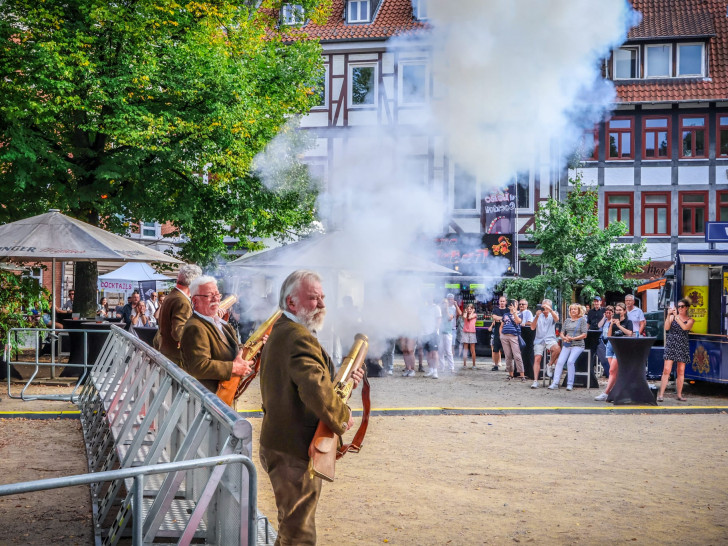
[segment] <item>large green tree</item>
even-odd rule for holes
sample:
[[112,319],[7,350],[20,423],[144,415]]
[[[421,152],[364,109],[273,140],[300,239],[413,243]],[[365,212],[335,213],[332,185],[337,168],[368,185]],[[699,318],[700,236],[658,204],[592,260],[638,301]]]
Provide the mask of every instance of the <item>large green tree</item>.
[[[223,236],[239,237],[243,242],[306,227],[313,218],[314,198],[303,170],[293,170],[285,190],[271,191],[262,184],[251,167],[252,160],[293,116],[307,112],[317,99],[316,87],[322,76],[320,45],[304,38],[288,44],[276,19],[281,0],[248,1],[98,0],[3,0],[0,9],[0,223],[40,213],[51,207],[121,234],[138,220],[172,222],[187,239],[182,258],[206,264],[225,251]],[[81,311],[91,310],[96,273],[94,263],[80,267],[76,297]],[[311,19],[321,21],[326,15],[331,0],[297,0]]]
[[507,279],[502,286],[510,297],[525,297],[532,301],[539,301],[544,297],[553,298],[558,295],[566,302],[570,302],[573,294],[577,294],[585,301],[590,301],[593,296],[603,294],[607,291],[622,291],[633,287],[636,281],[625,278],[627,274],[639,272],[644,264],[645,243],[620,243],[619,238],[626,234],[627,228],[623,222],[611,223],[603,228],[599,226],[598,209],[598,194],[594,188],[584,186],[578,171],[576,177],[570,181],[572,187],[563,202],[552,198],[541,204],[535,214],[533,228],[527,232],[528,239],[533,241],[540,253],[521,253],[528,262],[541,268],[542,274],[530,279],[524,278]]

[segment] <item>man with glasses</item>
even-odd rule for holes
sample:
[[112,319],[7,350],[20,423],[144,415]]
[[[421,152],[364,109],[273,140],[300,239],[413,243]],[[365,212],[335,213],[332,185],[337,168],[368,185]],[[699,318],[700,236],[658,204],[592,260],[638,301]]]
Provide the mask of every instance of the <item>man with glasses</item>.
[[65,311],[72,311],[73,307],[73,303],[75,294],[75,290],[70,290],[68,294],[69,298],[63,305],[61,309]]
[[182,363],[181,367],[211,391],[216,393],[219,381],[230,379],[232,375],[243,376],[250,372],[253,362],[242,360],[242,350],[238,344],[237,335],[233,327],[219,316],[218,311],[221,298],[215,278],[208,276],[201,276],[192,281],[189,289],[194,311],[183,328],[180,344]]
[[645,337],[645,332],[646,320],[643,312],[640,308],[635,306],[635,299],[634,295],[629,294],[625,296],[625,303],[627,311],[627,318],[632,322],[634,329],[635,337]]
[[176,285],[165,298],[159,309],[157,317],[158,331],[154,339],[154,346],[165,356],[177,365],[181,365],[180,342],[183,328],[192,313],[192,309],[189,288],[192,281],[201,275],[202,271],[198,265],[186,264],[179,269]]

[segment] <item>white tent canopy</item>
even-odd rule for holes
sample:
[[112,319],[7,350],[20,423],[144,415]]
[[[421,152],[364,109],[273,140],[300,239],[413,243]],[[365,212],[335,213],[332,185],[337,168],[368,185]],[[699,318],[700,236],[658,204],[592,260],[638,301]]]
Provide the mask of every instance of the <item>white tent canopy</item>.
[[130,262],[113,271],[98,277],[98,289],[108,292],[113,292],[128,293],[138,288],[140,282],[151,281],[157,281],[170,282],[175,279],[156,272],[152,267],[145,263],[139,262]]

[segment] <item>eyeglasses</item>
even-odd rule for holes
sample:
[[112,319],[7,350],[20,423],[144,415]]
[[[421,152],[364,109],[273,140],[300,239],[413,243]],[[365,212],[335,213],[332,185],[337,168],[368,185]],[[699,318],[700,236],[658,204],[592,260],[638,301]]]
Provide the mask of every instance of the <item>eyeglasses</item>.
[[521,303],[518,305],[522,306],[526,306],[529,304],[525,303]]
[[220,293],[215,293],[213,294],[198,294],[195,296],[200,297],[204,297],[213,300],[220,300],[222,296]]
[[677,308],[684,308],[687,306],[683,305],[679,304],[678,306],[677,304]]

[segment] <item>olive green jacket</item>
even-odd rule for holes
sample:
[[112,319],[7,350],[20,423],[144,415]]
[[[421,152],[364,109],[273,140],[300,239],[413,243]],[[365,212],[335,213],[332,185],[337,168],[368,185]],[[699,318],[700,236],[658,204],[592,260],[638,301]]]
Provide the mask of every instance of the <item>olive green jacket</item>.
[[159,311],[158,326],[158,330],[154,340],[154,346],[164,355],[172,361],[179,365],[181,364],[180,342],[183,328],[185,324],[192,314],[192,309],[190,301],[179,289],[175,288],[166,296]]
[[283,315],[276,323],[263,349],[259,374],[264,415],[261,427],[260,443],[263,447],[280,451],[308,461],[308,449],[319,421],[325,422],[333,432],[340,435],[344,433],[346,425],[350,417],[350,408],[334,394],[332,380],[334,369],[332,361],[317,339],[307,328]]
[[234,329],[228,324],[223,324],[224,336],[222,336],[214,325],[194,313],[184,326],[181,339],[182,369],[197,379],[208,389],[213,392],[217,391],[218,381],[230,379],[234,360],[238,351],[238,344]]

